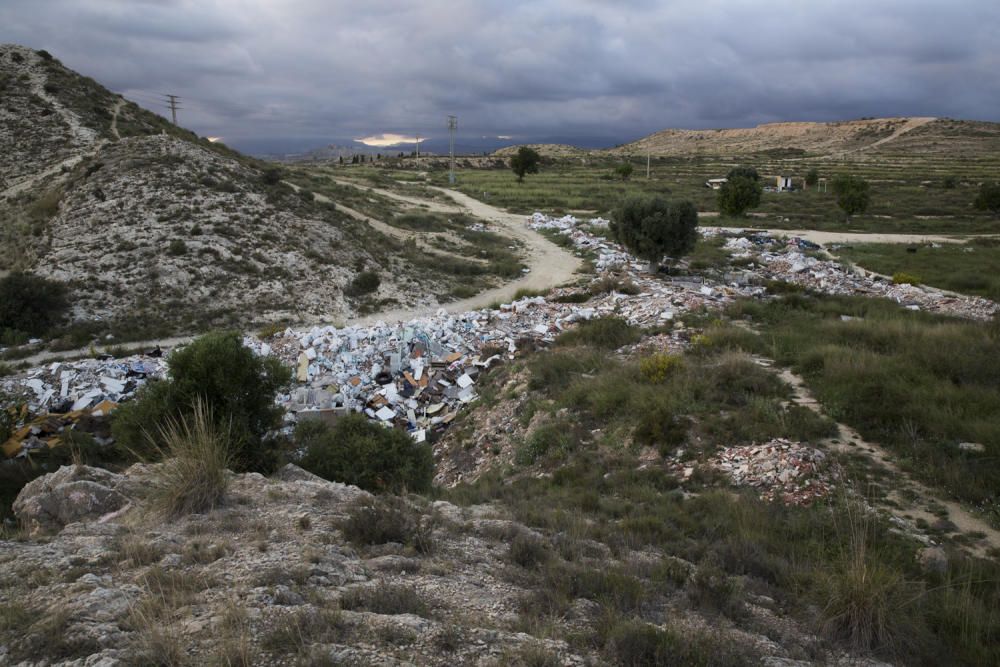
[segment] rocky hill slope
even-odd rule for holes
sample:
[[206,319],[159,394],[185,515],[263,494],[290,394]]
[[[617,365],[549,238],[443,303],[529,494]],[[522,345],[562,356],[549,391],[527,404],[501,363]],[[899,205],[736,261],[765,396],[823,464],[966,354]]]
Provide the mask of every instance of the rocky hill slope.
[[[117,329],[143,328],[147,335],[199,330],[205,327],[321,317],[336,322],[381,303],[423,302],[439,290],[434,278],[407,277],[405,264],[391,255],[398,244],[307,194],[296,193],[268,166],[174,126],[62,66],[52,55],[17,46],[0,46],[0,256],[0,265],[68,282],[76,321],[117,323]],[[366,269],[379,273],[382,287],[358,299],[344,294],[352,279]]]

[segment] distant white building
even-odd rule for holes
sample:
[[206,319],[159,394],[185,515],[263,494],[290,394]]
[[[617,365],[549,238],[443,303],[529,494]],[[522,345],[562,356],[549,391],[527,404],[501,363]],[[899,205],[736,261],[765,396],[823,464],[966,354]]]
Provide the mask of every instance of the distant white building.
[[776,186],[778,190],[793,190],[792,176],[787,176],[781,175],[776,177]]
[[723,184],[727,182],[728,178],[717,178],[713,179],[709,179],[705,182],[705,186],[710,188],[716,190],[720,189]]

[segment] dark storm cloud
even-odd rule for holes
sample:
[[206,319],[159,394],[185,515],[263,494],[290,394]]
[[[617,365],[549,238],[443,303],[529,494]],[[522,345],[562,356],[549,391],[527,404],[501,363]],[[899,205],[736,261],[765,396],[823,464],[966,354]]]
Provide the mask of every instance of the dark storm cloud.
[[998,30],[1000,26],[1000,3],[990,0],[942,2],[859,0],[803,2],[547,0],[420,1],[228,0],[3,0],[0,6],[0,39],[48,49],[70,66],[144,103],[167,91],[184,97],[183,123],[203,134],[222,136],[235,143],[251,138],[350,137],[389,132],[439,134],[445,114],[458,114],[461,128],[472,135],[633,137],[665,127],[745,126],[774,120],[830,120],[876,115],[932,115],[997,120],[1000,99]]

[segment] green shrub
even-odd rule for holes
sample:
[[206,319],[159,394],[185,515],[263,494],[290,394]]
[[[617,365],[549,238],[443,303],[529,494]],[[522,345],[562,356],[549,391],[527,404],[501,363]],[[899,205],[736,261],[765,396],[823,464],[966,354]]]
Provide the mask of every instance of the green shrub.
[[921,278],[914,274],[903,272],[897,272],[893,274],[892,279],[894,284],[908,284],[916,286],[921,284]]
[[383,427],[358,414],[351,414],[339,419],[332,428],[315,421],[299,423],[295,431],[295,443],[306,452],[300,463],[302,467],[326,479],[354,485],[373,492],[399,492],[403,491],[422,492],[430,489],[434,472],[434,459],[429,445],[416,443],[403,431]]
[[700,564],[695,570],[689,581],[687,591],[689,599],[698,607],[717,611],[729,616],[735,616],[742,612],[743,607],[742,598],[742,589],[737,579],[731,577],[714,562],[707,561]]
[[525,568],[534,568],[548,561],[551,555],[548,547],[543,540],[526,531],[521,530],[515,535],[508,548],[508,558],[514,563]]
[[187,247],[185,243],[182,239],[173,239],[170,243],[167,251],[170,256],[180,256],[187,253]]
[[52,218],[58,213],[63,194],[61,188],[57,188],[45,193],[32,203],[29,209],[29,213],[32,218],[37,221],[46,221]]
[[559,345],[589,345],[603,349],[616,349],[626,345],[634,343],[641,339],[641,331],[622,319],[614,317],[606,317],[582,322],[572,329],[561,334],[555,342]]
[[239,334],[232,332],[214,332],[203,336],[172,353],[169,358],[170,379],[148,383],[133,401],[123,404],[114,414],[112,425],[117,446],[140,457],[155,459],[167,444],[161,431],[170,421],[192,413],[196,400],[201,398],[217,420],[229,428],[233,443],[233,467],[238,470],[270,471],[276,465],[276,452],[265,440],[265,435],[281,423],[282,409],[274,405],[274,394],[291,381],[290,371],[274,358],[259,357],[243,345]]
[[378,614],[394,615],[399,614],[412,614],[425,617],[429,616],[429,607],[414,589],[409,586],[389,584],[383,582],[373,586],[356,587],[347,591],[340,600],[344,609],[351,610],[363,610]]
[[663,353],[656,353],[644,358],[640,362],[640,371],[644,379],[653,383],[662,383],[673,373],[683,366],[683,359],[681,356]]
[[276,167],[266,168],[262,173],[261,180],[265,185],[272,186],[279,184],[282,179],[282,173],[280,169]]
[[363,271],[355,276],[344,292],[346,295],[356,297],[371,293],[377,290],[381,283],[381,280],[377,273],[370,271]]
[[67,287],[62,283],[26,273],[14,272],[0,279],[0,330],[8,329],[36,336],[44,335],[61,322],[68,308]]
[[373,500],[365,500],[357,503],[351,507],[347,517],[339,526],[346,539],[359,546],[367,546],[391,543],[398,543],[411,547],[420,553],[426,554],[433,551],[434,544],[429,527],[405,500],[394,496],[381,496]]
[[571,429],[566,424],[557,422],[543,425],[536,429],[517,449],[515,455],[515,462],[519,465],[531,465],[546,455],[553,452],[567,452],[574,448],[575,439]]
[[758,664],[755,652],[745,647],[737,647],[731,642],[703,631],[680,630],[669,626],[663,629],[639,620],[626,620],[615,623],[607,632],[605,651],[619,666],[632,667],[660,666],[665,667],[735,667]]

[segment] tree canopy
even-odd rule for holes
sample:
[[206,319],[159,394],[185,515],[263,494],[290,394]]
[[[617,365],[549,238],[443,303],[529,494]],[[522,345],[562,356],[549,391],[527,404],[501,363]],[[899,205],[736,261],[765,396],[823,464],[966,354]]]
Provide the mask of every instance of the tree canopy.
[[833,190],[836,196],[837,205],[844,211],[848,219],[853,215],[864,213],[870,202],[870,186],[868,182],[859,176],[849,175],[842,175],[835,177],[832,183]]
[[[756,207],[761,203],[762,187],[757,179],[743,173],[732,174],[738,170],[733,170],[719,189],[717,197],[719,209],[725,215],[735,217],[743,216],[747,209]],[[755,176],[756,171],[752,170]]]
[[8,329],[30,335],[39,336],[46,334],[53,327],[61,322],[68,307],[67,289],[64,284],[31,274],[16,272],[0,279],[0,330]]
[[538,173],[538,167],[540,160],[540,155],[534,150],[526,146],[521,146],[518,150],[517,154],[511,158],[511,168],[517,176],[518,182],[522,182],[525,175]]
[[291,381],[291,372],[275,357],[260,357],[243,345],[241,336],[234,332],[212,332],[171,353],[169,360],[170,379],[152,382],[143,388],[136,399],[123,404],[114,414],[112,426],[117,446],[145,457],[156,457],[156,446],[162,445],[160,429],[171,421],[191,413],[199,398],[233,435],[236,456],[235,467],[244,470],[268,471],[274,464],[274,452],[264,445],[265,434],[281,424],[282,409],[274,404],[275,393]]
[[974,205],[977,210],[989,211],[995,215],[1000,215],[1000,183],[983,183],[975,200]]
[[693,250],[698,236],[697,231],[698,216],[695,206],[689,201],[671,202],[657,196],[634,196],[627,199],[614,214],[611,224],[611,231],[615,239],[636,256],[655,265],[666,255],[677,259]]

